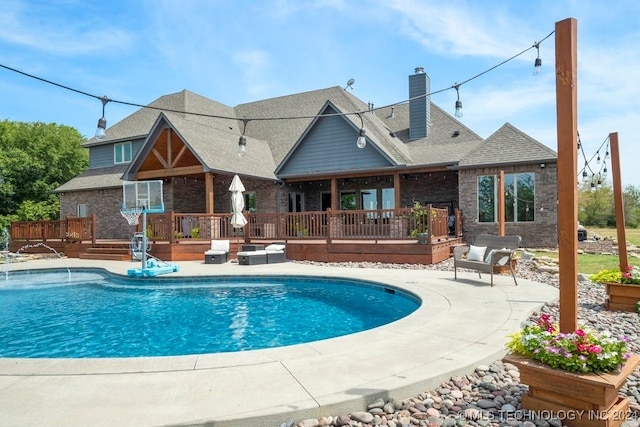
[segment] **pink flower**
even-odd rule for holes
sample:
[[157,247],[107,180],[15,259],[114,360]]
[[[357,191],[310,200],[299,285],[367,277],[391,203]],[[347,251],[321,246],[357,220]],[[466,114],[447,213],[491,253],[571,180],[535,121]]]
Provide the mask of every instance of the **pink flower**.
[[595,354],[601,353],[602,350],[600,346],[599,345],[595,345],[591,344],[590,346],[589,344],[588,351],[590,353],[597,353]]

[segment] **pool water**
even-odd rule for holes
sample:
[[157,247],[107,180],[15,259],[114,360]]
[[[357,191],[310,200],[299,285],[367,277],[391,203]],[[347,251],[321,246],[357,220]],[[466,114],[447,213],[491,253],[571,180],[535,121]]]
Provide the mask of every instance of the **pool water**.
[[336,337],[374,328],[397,320],[416,310],[420,304],[417,298],[401,290],[359,280],[298,276],[147,278],[141,279],[118,276],[99,270],[83,270],[23,274],[12,271],[6,278],[0,277],[0,357],[47,358],[90,358],[165,356],[242,351],[290,345]]

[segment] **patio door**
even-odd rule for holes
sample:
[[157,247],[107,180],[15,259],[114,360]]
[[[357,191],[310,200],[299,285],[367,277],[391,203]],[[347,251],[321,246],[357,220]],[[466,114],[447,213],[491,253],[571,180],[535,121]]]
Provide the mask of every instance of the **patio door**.
[[304,209],[304,194],[302,193],[289,193],[289,197],[288,210],[290,212],[302,212]]

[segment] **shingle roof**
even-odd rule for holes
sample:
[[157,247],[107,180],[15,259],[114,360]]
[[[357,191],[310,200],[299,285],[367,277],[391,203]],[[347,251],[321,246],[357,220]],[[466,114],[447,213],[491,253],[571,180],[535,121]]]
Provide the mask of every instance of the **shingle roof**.
[[121,177],[127,166],[128,165],[118,165],[109,167],[89,169],[68,181],[54,190],[54,192],[59,193],[71,191],[76,191],[89,190],[97,188],[111,188],[118,187],[122,185]]
[[245,157],[239,158],[237,154],[238,142],[240,134],[236,128],[232,129],[216,127],[212,127],[210,123],[205,124],[192,121],[174,113],[162,113],[161,115],[177,133],[203,165],[205,171],[226,172],[237,173],[242,175],[268,179],[276,179],[274,172],[276,167],[269,146],[266,142],[247,136],[247,143],[250,147]]
[[[183,112],[187,111],[194,114],[174,113],[194,123],[212,126],[231,125],[236,128],[238,124],[234,121],[217,119],[208,116],[235,117],[235,112],[232,108],[187,90],[176,93],[165,95],[150,103],[147,108],[142,108],[113,125],[107,128],[103,139],[92,138],[83,144],[86,147],[110,143],[119,140],[130,140],[136,137],[146,137],[161,111],[167,112],[171,110]],[[202,114],[206,116],[200,116],[196,114]]]
[[[355,130],[361,126],[360,118],[354,113],[368,110],[368,106],[359,99],[339,86],[241,104],[232,108],[187,90],[163,96],[149,104],[150,108],[143,108],[107,129],[104,140],[91,139],[85,143],[85,147],[125,140],[147,137],[160,114],[181,136],[207,170],[248,175],[268,179],[275,179],[275,171],[314,120],[329,103],[353,123]],[[395,164],[410,167],[448,166],[470,167],[487,164],[516,163],[531,161],[550,161],[557,158],[556,153],[507,123],[485,141],[477,134],[433,103],[430,104],[430,119],[427,138],[409,140],[409,103],[395,105],[393,117],[390,109],[363,113],[362,117],[368,138],[382,150]],[[242,118],[249,118],[245,131],[250,149],[244,159],[236,157],[237,143],[243,127]],[[278,120],[259,120],[263,118],[282,118]],[[76,183],[75,179],[59,188]]]
[[409,140],[409,103],[394,106],[393,118],[390,111],[378,110],[375,114],[382,117],[382,121],[395,136],[397,140],[401,141],[407,147],[411,160],[409,164],[414,166],[425,165],[455,164],[472,150],[476,149],[482,141],[481,137],[432,102],[430,106],[430,121],[426,138]]
[[509,123],[506,123],[493,134],[484,141],[475,149],[462,158],[459,164],[460,168],[469,168],[489,165],[510,164],[537,162],[549,162],[557,160],[557,153],[521,131]]

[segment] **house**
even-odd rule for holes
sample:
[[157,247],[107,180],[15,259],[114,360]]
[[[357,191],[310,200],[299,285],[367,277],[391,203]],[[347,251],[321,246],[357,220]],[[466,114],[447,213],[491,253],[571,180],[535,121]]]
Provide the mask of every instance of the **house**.
[[[98,239],[129,239],[132,231],[120,215],[122,199],[122,180],[163,180],[165,210],[183,213],[227,213],[231,211],[228,187],[233,176],[239,174],[247,190],[245,194],[247,209],[253,212],[291,212],[392,209],[412,206],[414,202],[463,211],[465,240],[471,241],[480,233],[497,233],[498,175],[505,173],[506,234],[521,234],[524,247],[556,246],[557,153],[507,123],[485,140],[429,100],[429,77],[420,67],[408,78],[409,102],[382,109],[374,109],[340,86],[262,100],[230,107],[186,90],[161,97],[107,129],[104,139],[92,138],[83,145],[89,150],[90,168],[55,190],[60,196],[61,218],[96,215]],[[246,156],[238,157],[239,138],[246,139]],[[363,128],[367,144],[362,149],[355,143]]]

